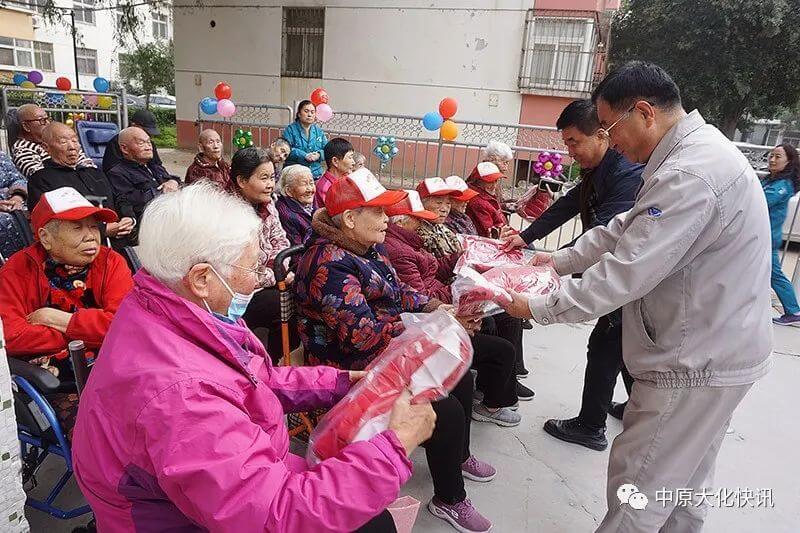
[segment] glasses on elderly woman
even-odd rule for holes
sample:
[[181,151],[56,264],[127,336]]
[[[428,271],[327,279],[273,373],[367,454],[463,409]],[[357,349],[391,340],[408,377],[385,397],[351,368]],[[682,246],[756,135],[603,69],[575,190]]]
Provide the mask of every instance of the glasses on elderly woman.
[[259,253],[256,265],[252,268],[244,267],[234,264],[229,264],[227,265],[244,271],[250,272],[255,274],[259,285],[267,281],[268,274],[265,270],[268,258],[268,255],[262,249]]

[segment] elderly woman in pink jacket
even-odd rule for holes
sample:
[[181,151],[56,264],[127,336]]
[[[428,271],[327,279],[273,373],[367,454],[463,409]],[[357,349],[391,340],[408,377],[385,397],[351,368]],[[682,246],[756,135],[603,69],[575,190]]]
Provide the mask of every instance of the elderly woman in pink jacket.
[[435,417],[429,404],[410,406],[406,396],[396,403],[387,430],[368,440],[350,444],[340,454],[309,469],[304,460],[289,453],[284,413],[334,405],[362,374],[325,367],[274,367],[259,341],[240,319],[256,286],[261,220],[247,203],[204,183],[158,198],[149,204],[140,228],[140,256],[143,267],[135,277],[135,287],[122,304],[109,331],[80,402],[73,454],[77,481],[95,514],[100,532],[211,531],[220,532],[395,531],[386,509],[411,475],[410,451],[431,435]]

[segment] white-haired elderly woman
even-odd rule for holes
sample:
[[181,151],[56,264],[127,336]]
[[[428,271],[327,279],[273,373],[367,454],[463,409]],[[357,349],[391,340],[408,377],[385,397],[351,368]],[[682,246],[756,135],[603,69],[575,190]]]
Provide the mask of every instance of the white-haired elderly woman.
[[96,515],[98,529],[119,532],[178,530],[197,530],[221,532],[395,531],[387,509],[411,474],[410,452],[432,434],[435,416],[430,404],[409,405],[408,396],[400,397],[390,417],[389,429],[370,439],[346,446],[339,454],[310,469],[305,460],[290,453],[284,413],[333,406],[364,373],[339,370],[329,367],[276,367],[240,317],[258,284],[261,220],[248,203],[204,182],[151,201],[141,222],[139,252],[143,267],[135,277],[135,286],[120,307],[81,398],[73,454],[77,482]]
[[280,193],[276,205],[281,223],[291,244],[296,245],[302,244],[311,227],[312,216],[317,207],[314,202],[316,188],[310,168],[301,165],[289,165],[282,170],[278,188]]
[[[511,167],[514,157],[513,152],[508,144],[495,140],[490,140],[481,152],[481,162],[489,162],[494,163],[503,174],[510,178],[509,172],[512,171]],[[504,200],[502,187],[498,187],[495,194],[501,205],[514,202]],[[506,208],[513,211],[512,206],[509,205]]]

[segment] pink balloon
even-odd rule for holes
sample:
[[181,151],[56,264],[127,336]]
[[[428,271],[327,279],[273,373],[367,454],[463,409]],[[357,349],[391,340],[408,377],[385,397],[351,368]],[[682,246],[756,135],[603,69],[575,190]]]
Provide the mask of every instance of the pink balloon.
[[560,163],[562,160],[562,154],[556,153],[554,155],[553,153],[552,160],[556,163]]
[[93,106],[93,107],[98,105],[98,96],[93,94],[88,94],[84,96],[85,103],[86,102],[89,106]]
[[226,118],[230,117],[235,114],[236,110],[236,106],[231,100],[227,99],[222,99],[217,102],[217,112],[222,116]]
[[552,177],[552,172],[550,171],[546,171],[544,174],[545,177]]
[[316,115],[317,119],[321,122],[326,122],[332,118],[334,113],[331,107],[327,104],[323,103],[316,107]]
[[557,164],[554,170],[557,173],[561,173],[563,169],[563,167],[561,164]]
[[542,172],[543,168],[543,164],[542,163],[537,161],[534,165],[534,171],[538,173]]

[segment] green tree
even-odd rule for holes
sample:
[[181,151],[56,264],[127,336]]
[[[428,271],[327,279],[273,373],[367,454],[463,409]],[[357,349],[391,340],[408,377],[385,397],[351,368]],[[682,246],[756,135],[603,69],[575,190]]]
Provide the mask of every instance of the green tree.
[[127,86],[140,88],[146,96],[146,106],[149,107],[149,95],[161,89],[166,90],[169,94],[174,94],[175,88],[173,44],[170,40],[168,44],[157,42],[140,45],[130,53],[120,55],[120,76]]
[[671,74],[681,89],[685,107],[699,109],[706,119],[716,124],[729,138],[733,137],[736,127],[746,121],[746,116],[769,117],[786,107],[793,107],[800,98],[800,72],[796,59],[800,44],[800,0],[629,0],[616,15],[612,24],[611,63],[635,59],[647,60],[659,64]]

